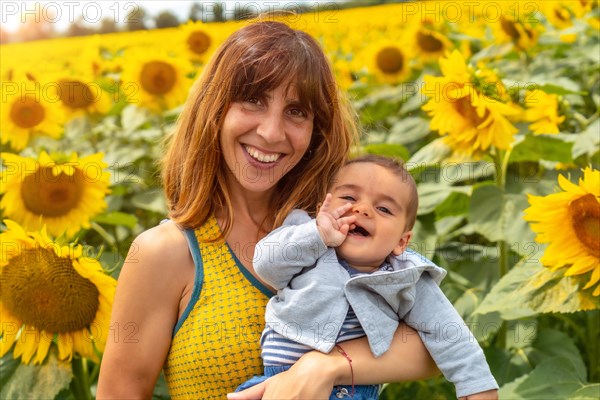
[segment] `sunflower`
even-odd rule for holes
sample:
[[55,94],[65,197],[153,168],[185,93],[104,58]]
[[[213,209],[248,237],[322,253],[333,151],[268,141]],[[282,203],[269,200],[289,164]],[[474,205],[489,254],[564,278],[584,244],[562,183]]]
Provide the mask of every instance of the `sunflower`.
[[403,81],[410,75],[410,68],[409,63],[411,59],[404,48],[400,45],[400,41],[383,40],[378,43],[367,46],[363,51],[359,53],[355,59],[354,70],[359,71],[366,67],[369,73],[377,82],[395,84]]
[[524,120],[531,122],[530,129],[535,134],[555,134],[559,133],[559,125],[565,120],[565,116],[559,116],[558,113],[559,104],[557,95],[553,94],[548,94],[542,91],[537,90],[526,94],[526,103],[527,109],[524,116]]
[[592,8],[592,2],[574,1],[554,1],[550,2],[539,2],[539,8],[541,12],[552,25],[559,29],[563,29],[571,27],[573,24],[573,19],[584,17]]
[[9,153],[0,154],[5,168],[0,177],[3,183],[0,192],[4,194],[0,201],[0,205],[7,217],[16,221],[28,229],[39,229],[44,224],[52,235],[58,236],[64,233],[68,236],[73,236],[82,228],[89,228],[90,219],[106,208],[105,196],[108,192],[110,174],[103,170],[108,166],[102,160],[103,155],[100,153],[81,158],[74,154],[61,160],[57,157],[52,158],[45,152],[41,152],[38,160],[23,157]]
[[39,82],[27,79],[21,79],[3,83],[2,102],[0,124],[0,143],[5,144],[10,143],[12,148],[18,151],[24,149],[28,144],[33,135],[43,135],[58,138],[62,135],[65,116],[60,106],[50,100],[41,90],[42,86]]
[[192,69],[188,63],[180,58],[150,53],[145,50],[127,49],[126,58],[123,62],[123,69],[120,80],[122,90],[128,101],[158,112],[181,105],[186,99],[191,82],[187,75]]
[[492,146],[499,149],[508,149],[511,145],[517,130],[508,119],[517,116],[520,112],[515,104],[504,102],[506,91],[499,81],[489,81],[496,74],[486,71],[474,71],[468,67],[462,54],[456,50],[446,57],[440,59],[440,68],[444,76],[440,77],[426,76],[422,92],[432,98],[422,108],[431,117],[430,128],[445,136],[445,141],[455,152],[478,158]]
[[57,73],[50,75],[46,80],[53,83],[48,85],[50,94],[53,98],[58,99],[66,113],[70,118],[84,114],[106,114],[112,106],[111,95],[103,90],[96,81],[92,73],[82,73],[84,72],[70,73]]
[[537,44],[541,32],[541,24],[533,25],[529,23],[518,20],[510,16],[510,12],[507,12],[501,16],[498,22],[492,25],[497,42],[503,43],[512,42],[516,48],[523,51],[529,49]]
[[4,220],[8,229],[0,235],[3,245],[3,252],[0,261],[0,280],[2,287],[0,295],[0,315],[2,340],[0,346],[0,356],[4,356],[14,344],[14,358],[21,357],[22,362],[38,364],[43,362],[52,343],[57,343],[59,360],[70,360],[75,353],[99,363],[98,353],[103,351],[108,335],[111,309],[117,281],[105,273],[97,260],[83,255],[82,245],[62,245],[53,241],[46,232],[45,228],[35,232],[27,232],[14,221]]
[[440,57],[451,50],[454,46],[446,36],[440,31],[443,28],[440,26],[436,26],[432,23],[422,23],[414,26],[417,28],[412,30],[409,35],[409,40],[413,43],[412,46],[415,57],[419,62],[429,63],[430,62],[437,62]]
[[595,287],[593,291],[594,296],[600,296],[600,286],[598,282],[600,278],[600,171],[589,168],[583,169],[583,178],[579,180],[579,184],[575,185],[561,175],[558,180],[560,187],[563,191],[545,196],[529,196],[530,207],[526,209],[524,219],[530,222],[531,229],[537,234],[536,239],[537,243],[549,243],[543,256],[540,260],[544,266],[554,269],[566,268],[564,276],[586,275],[590,273],[588,282],[583,289]]
[[209,32],[208,26],[200,21],[189,21],[189,22],[179,27],[181,34],[181,42],[185,48],[188,56],[191,61],[204,62],[214,51],[218,44]]

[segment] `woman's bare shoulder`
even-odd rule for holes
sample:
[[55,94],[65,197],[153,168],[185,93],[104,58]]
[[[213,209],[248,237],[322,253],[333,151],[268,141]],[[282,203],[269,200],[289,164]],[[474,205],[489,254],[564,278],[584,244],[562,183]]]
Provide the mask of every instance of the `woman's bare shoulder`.
[[123,272],[135,272],[138,276],[143,275],[148,279],[169,279],[178,286],[187,284],[189,275],[193,270],[193,262],[185,236],[179,227],[170,221],[144,231],[136,237],[131,246],[124,265]]

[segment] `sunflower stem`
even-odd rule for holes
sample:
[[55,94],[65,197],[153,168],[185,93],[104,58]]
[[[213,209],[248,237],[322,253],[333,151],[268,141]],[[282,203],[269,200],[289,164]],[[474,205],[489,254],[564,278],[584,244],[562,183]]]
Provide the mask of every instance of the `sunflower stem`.
[[73,371],[74,377],[74,394],[77,399],[88,400],[94,400],[91,394],[89,380],[86,363],[84,359],[80,357],[73,357],[72,364]]
[[[496,184],[503,194],[505,192],[507,168],[510,155],[510,150],[504,152],[496,148],[493,153],[493,157],[495,165],[496,175]],[[499,255],[499,280],[508,272],[508,246],[505,240],[498,241]],[[506,321],[503,321],[498,331],[497,340],[497,345],[501,348],[505,348],[507,342],[506,337],[508,333]]]
[[598,360],[599,351],[598,340],[598,336],[600,333],[600,311],[598,310],[587,311],[587,328],[588,338],[587,343],[588,349],[587,353],[588,359],[588,378],[590,382],[598,383],[600,380],[600,364]]

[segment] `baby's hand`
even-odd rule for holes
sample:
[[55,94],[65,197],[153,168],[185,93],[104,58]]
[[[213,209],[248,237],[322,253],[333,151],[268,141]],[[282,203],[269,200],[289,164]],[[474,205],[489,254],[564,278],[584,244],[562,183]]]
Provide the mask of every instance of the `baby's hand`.
[[356,216],[352,215],[351,216],[343,217],[346,212],[351,209],[352,204],[348,203],[334,210],[331,210],[331,200],[332,196],[329,192],[319,210],[316,220],[318,230],[323,241],[328,247],[336,247],[342,244],[346,237],[352,225],[356,220]]

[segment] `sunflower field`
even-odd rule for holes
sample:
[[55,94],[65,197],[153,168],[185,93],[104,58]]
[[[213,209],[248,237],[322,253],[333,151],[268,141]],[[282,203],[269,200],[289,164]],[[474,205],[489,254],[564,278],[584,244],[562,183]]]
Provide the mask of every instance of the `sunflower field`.
[[[441,286],[483,347],[503,399],[600,399],[600,8],[597,1],[506,1],[411,2],[341,10],[332,7],[308,13],[271,16],[314,35],[321,43],[356,110],[364,133],[360,152],[392,155],[403,158],[418,184],[420,203],[412,248],[449,271]],[[161,141],[173,126],[190,87],[209,57],[226,37],[249,21],[233,21],[218,23],[189,22],[176,28],[98,35],[2,45],[0,49],[2,161],[0,199],[2,221],[0,271],[0,398],[93,399],[104,346],[117,333],[110,325],[111,306],[121,265],[135,236],[160,222],[167,215],[157,164],[162,152]],[[442,377],[424,381],[384,385],[381,399],[453,399],[454,387]],[[169,398],[162,378],[156,386],[154,398]]]

